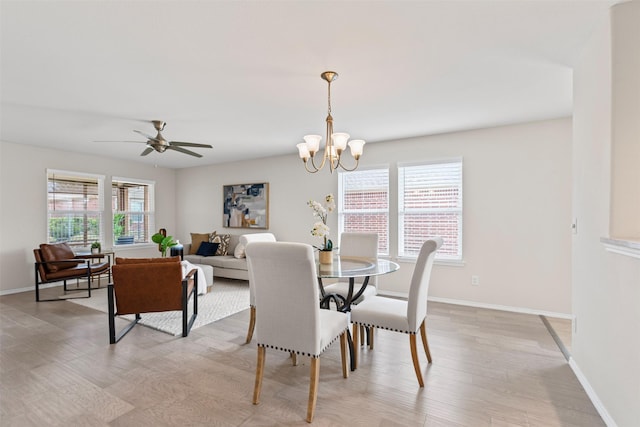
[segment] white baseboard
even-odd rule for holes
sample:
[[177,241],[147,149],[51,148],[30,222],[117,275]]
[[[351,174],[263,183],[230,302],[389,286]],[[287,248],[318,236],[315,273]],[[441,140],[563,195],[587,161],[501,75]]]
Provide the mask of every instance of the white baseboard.
[[[32,291],[35,291],[35,285],[30,285],[30,286],[1,291],[0,292],[0,296],[13,294]],[[62,282],[55,282],[54,283],[44,284],[39,285],[40,290],[58,286],[62,286]],[[82,284],[83,281],[86,282],[86,280],[80,279]],[[94,289],[92,286],[92,290]]]
[[575,361],[572,357],[570,357],[569,364],[591,401],[595,407],[597,411],[605,423],[609,427],[617,427],[617,425],[602,403],[585,376]]
[[[17,288],[1,291],[0,292],[0,296],[7,295],[31,291],[34,291],[34,285],[26,287],[18,288]],[[41,289],[45,287],[43,286],[45,285],[41,286]]]
[[[526,314],[541,315],[548,317],[572,320],[573,318],[572,314],[545,311],[521,307],[517,307],[492,304],[470,301],[437,297],[428,297],[429,301],[446,303],[450,304],[474,307],[513,312]],[[395,297],[406,298],[409,296],[405,293],[379,290],[379,295],[385,295]]]

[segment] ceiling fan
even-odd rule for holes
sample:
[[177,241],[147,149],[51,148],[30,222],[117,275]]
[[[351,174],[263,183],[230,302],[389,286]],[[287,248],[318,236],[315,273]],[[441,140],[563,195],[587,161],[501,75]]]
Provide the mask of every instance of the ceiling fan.
[[150,121],[154,126],[157,132],[155,137],[138,130],[134,130],[134,132],[138,133],[147,138],[147,142],[139,141],[122,141],[126,142],[146,143],[147,147],[141,154],[141,156],[145,156],[154,151],[161,153],[165,152],[168,149],[200,158],[203,155],[184,148],[185,147],[214,148],[211,145],[187,142],[173,141],[168,141],[162,136],[161,131],[165,128],[166,122],[159,120]]

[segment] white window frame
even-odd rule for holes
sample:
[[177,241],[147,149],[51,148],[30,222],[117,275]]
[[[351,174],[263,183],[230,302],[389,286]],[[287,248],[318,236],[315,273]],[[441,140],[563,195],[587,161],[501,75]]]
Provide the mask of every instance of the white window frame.
[[[365,168],[360,168],[355,172],[339,172],[338,179],[338,212],[339,232],[340,234],[345,231],[344,219],[346,214],[358,214],[385,213],[387,218],[386,226],[387,246],[386,251],[379,248],[379,256],[388,256],[390,252],[391,239],[389,226],[390,218],[390,185],[389,187],[390,174],[389,165],[380,165],[378,166],[372,166]],[[349,174],[370,172],[375,171],[381,171],[383,170],[387,172],[387,209],[349,210],[345,210],[344,196],[346,191],[344,182],[344,178]]]
[[[72,241],[68,242],[71,246],[84,247],[89,247],[94,241],[103,242],[105,226],[104,220],[105,216],[104,199],[104,188],[105,176],[96,174],[52,169],[46,169],[47,203],[47,224],[46,228],[47,232],[46,241],[49,243],[55,243],[50,240],[51,234],[51,216],[69,215],[69,217],[76,216],[80,214],[86,218],[89,216],[97,216],[99,229],[98,235],[90,239],[86,236],[82,243]],[[70,210],[54,209],[49,209],[49,187],[50,177],[54,177],[57,175],[61,177],[65,177],[82,182],[82,180],[91,181],[96,181],[97,189],[97,205],[96,209],[77,210],[75,209]],[[85,225],[85,234],[87,234]]]
[[[417,254],[405,253],[404,230],[404,220],[405,214],[412,213],[421,213],[454,212],[458,217],[459,227],[457,231],[457,239],[458,245],[454,248],[456,252],[455,256],[447,255],[442,255],[440,250],[436,254],[435,260],[441,263],[448,263],[456,265],[463,263],[463,162],[462,158],[450,158],[419,162],[403,163],[398,163],[398,237],[398,259],[411,260],[417,260]],[[405,209],[404,204],[405,184],[403,179],[404,173],[403,168],[426,167],[428,166],[459,164],[459,175],[458,206],[455,208],[441,208]],[[445,246],[447,243],[445,238]]]
[[[114,246],[121,247],[129,247],[133,245],[144,245],[153,244],[151,238],[155,232],[155,181],[132,178],[120,177],[113,176],[111,184],[112,222],[113,227],[112,236]],[[117,210],[113,202],[113,186],[118,183],[122,183],[146,186],[148,187],[148,209],[143,211]],[[118,214],[125,214],[125,217],[133,215],[143,215],[147,218],[145,230],[143,232],[146,238],[142,241],[134,238],[134,243],[119,243],[116,236],[115,217]]]

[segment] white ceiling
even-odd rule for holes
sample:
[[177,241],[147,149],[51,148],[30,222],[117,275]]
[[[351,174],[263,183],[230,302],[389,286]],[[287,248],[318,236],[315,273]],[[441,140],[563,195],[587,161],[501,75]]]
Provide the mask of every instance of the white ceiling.
[[[332,85],[334,128],[370,142],[566,116],[572,112],[572,64],[594,27],[605,18],[614,0],[568,1],[254,1],[1,1],[1,140],[126,159],[177,168],[285,154],[297,155],[296,144],[308,133],[323,134],[327,109],[327,85],[319,76],[324,70],[336,70],[340,76]],[[205,156],[199,159],[175,152],[155,153],[140,157],[145,145],[121,142],[98,143],[94,140],[145,140],[134,129],[153,135],[152,119],[166,120],[165,139],[213,144],[213,150],[193,149]]]

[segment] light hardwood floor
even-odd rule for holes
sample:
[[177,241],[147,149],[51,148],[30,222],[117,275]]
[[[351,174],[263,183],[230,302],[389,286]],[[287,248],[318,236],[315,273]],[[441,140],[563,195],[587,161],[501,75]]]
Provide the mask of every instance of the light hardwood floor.
[[[299,357],[299,366],[292,366],[287,353],[268,350],[260,405],[251,405],[256,360],[256,343],[244,344],[249,316],[248,310],[195,330],[187,338],[175,337],[138,325],[119,344],[109,345],[106,314],[68,302],[34,302],[33,292],[0,297],[0,425],[5,426],[258,426],[305,425],[309,379],[309,359]],[[423,351],[420,358],[426,387],[420,390],[413,370],[407,335],[377,330],[374,350],[361,350],[359,368],[344,380],[341,375],[339,343],[335,343],[321,358],[319,393],[314,426],[604,426],[602,421],[539,316],[519,314],[429,302],[428,331],[434,364],[427,366]]]

